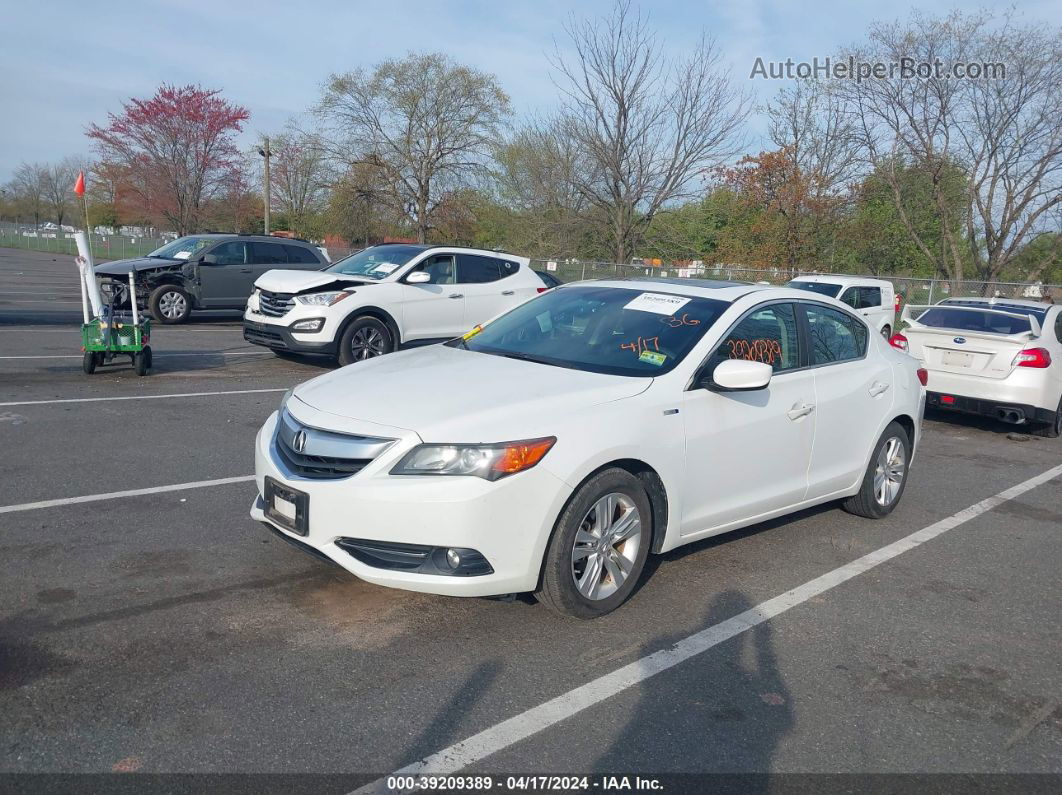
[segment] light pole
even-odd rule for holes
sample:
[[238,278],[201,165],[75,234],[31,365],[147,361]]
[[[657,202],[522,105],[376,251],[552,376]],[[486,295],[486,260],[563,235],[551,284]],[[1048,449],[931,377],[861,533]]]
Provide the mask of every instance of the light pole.
[[271,199],[270,176],[270,159],[272,155],[269,145],[269,139],[266,135],[263,147],[258,149],[258,154],[264,158],[264,234],[270,235],[270,209]]

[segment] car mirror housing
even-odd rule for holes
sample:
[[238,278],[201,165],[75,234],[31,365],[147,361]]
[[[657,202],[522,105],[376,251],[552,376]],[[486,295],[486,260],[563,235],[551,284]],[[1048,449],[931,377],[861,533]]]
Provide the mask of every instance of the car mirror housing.
[[201,257],[200,262],[201,264],[210,265],[217,265],[218,263],[217,255],[213,254],[206,254]]
[[431,279],[431,275],[424,271],[416,271],[409,274],[406,278],[406,282],[409,284],[422,284],[429,283]]
[[752,391],[766,388],[769,384],[773,374],[773,366],[762,362],[736,359],[726,360],[717,365],[711,375],[702,379],[700,383],[702,387],[716,391]]

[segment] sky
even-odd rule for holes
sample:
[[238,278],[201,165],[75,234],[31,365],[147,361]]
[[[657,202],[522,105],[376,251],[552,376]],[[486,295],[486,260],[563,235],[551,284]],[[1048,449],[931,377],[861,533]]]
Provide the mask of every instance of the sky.
[[[87,159],[91,150],[83,132],[90,123],[105,124],[108,112],[118,112],[129,97],[149,97],[164,82],[220,89],[226,98],[249,109],[251,116],[239,143],[246,148],[261,135],[281,130],[289,118],[303,116],[318,99],[327,76],[416,51],[443,51],[458,61],[495,74],[512,101],[514,116],[549,113],[557,98],[547,55],[566,48],[563,22],[572,15],[592,18],[609,13],[611,0],[564,1],[560,0],[438,0],[434,2],[335,0],[298,0],[294,2],[223,0],[108,0],[102,3],[48,0],[44,3],[6,2],[0,17],[0,107],[5,110],[0,130],[0,183],[6,182],[20,162],[53,161],[69,155]],[[640,4],[664,44],[677,54],[694,46],[703,30],[714,38],[739,87],[750,89],[757,103],[764,103],[785,83],[749,78],[755,59],[807,61],[858,41],[872,21],[907,17],[910,6],[875,2],[820,0],[810,3],[793,0],[644,0]],[[1062,0],[1018,0],[1017,8],[1024,20],[1057,23],[1062,17]],[[951,0],[922,0],[917,7],[928,14],[942,14],[953,8],[972,10],[983,4]],[[763,130],[762,118],[750,121],[749,151],[758,150]]]

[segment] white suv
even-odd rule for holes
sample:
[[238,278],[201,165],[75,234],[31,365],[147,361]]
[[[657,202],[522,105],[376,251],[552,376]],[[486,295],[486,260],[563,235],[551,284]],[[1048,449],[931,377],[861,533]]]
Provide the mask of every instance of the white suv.
[[829,274],[827,275],[805,275],[786,283],[788,287],[811,291],[837,299],[851,307],[864,317],[867,323],[889,340],[895,327],[895,317],[900,305],[892,284],[885,280],[862,277]]
[[387,244],[369,247],[318,272],[273,270],[258,278],[244,315],[244,339],[280,351],[335,355],[343,365],[395,351],[401,346],[450,339],[548,289],[541,279],[529,267],[529,259],[499,252],[458,247],[409,244]]

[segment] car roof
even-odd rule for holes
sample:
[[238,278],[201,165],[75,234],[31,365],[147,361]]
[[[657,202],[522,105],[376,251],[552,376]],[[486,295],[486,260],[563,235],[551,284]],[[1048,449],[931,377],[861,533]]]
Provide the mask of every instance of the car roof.
[[[518,255],[512,253],[501,249],[484,249],[461,245],[439,244],[403,243],[392,242],[377,244],[369,248],[381,248],[395,246],[401,246],[407,248],[417,249],[421,251],[438,250],[450,250],[465,251],[490,256],[497,257],[502,255],[512,257],[518,257]],[[527,259],[525,256],[521,259]]]
[[801,291],[740,282],[689,278],[638,277],[625,277],[568,283],[560,286],[567,288],[587,285],[633,290],[641,289],[647,291],[692,297],[710,298],[731,302],[749,293],[770,290],[782,290],[787,294],[799,295]]
[[849,285],[869,285],[893,287],[892,283],[886,280],[869,277],[863,277],[850,275],[834,274],[804,274],[795,277],[789,281],[816,282],[820,282],[833,283],[848,286]]
[[1047,311],[1055,305],[1028,299],[1015,299],[1000,297],[990,297],[972,296],[970,297],[950,297],[941,301],[940,303],[954,305],[960,302],[967,303],[978,303],[988,305],[1005,305],[1018,306]]
[[208,239],[230,239],[237,238],[243,240],[248,240],[299,245],[299,246],[316,248],[313,244],[308,241],[297,238],[290,238],[273,235],[239,234],[235,233],[220,233],[212,232],[210,233],[197,233],[186,236]]

